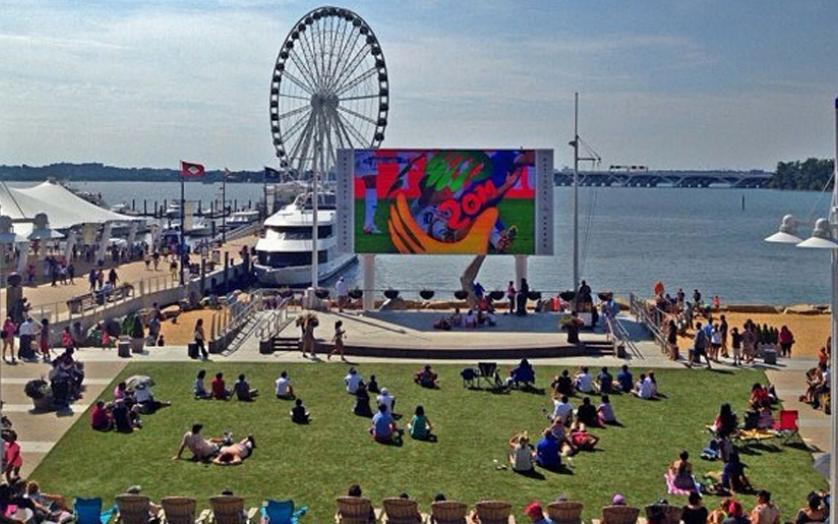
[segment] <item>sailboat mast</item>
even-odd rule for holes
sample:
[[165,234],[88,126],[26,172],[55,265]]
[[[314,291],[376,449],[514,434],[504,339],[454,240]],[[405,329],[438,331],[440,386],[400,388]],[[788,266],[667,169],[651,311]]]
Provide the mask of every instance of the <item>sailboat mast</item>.
[[573,192],[573,262],[572,266],[573,276],[573,290],[578,292],[579,286],[579,234],[578,219],[579,215],[578,210],[578,182],[579,145],[578,124],[578,91],[574,95],[574,138],[572,143],[574,151]]

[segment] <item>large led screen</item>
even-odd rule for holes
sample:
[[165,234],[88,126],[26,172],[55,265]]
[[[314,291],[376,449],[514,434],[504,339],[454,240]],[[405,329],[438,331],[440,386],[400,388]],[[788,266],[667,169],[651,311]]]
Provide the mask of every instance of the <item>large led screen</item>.
[[348,182],[343,191],[351,194],[347,218],[351,224],[352,252],[363,254],[542,254],[546,249],[537,249],[537,175],[535,150],[408,150],[380,149],[376,150],[354,150],[351,161],[345,156],[341,157],[347,169],[339,170],[338,178]]

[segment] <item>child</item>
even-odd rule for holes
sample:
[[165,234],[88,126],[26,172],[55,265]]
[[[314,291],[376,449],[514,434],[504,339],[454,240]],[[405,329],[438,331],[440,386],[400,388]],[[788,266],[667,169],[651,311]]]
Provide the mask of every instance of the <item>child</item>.
[[22,466],[22,459],[20,446],[17,442],[17,436],[15,431],[9,431],[4,437],[4,456],[5,468],[4,472],[8,484],[11,484],[13,479],[20,479],[19,471]]
[[327,360],[329,360],[333,354],[338,353],[342,361],[345,361],[344,352],[344,348],[343,339],[345,335],[345,332],[342,328],[342,321],[338,320],[335,324],[335,333],[332,339],[334,343],[334,348],[327,356]]

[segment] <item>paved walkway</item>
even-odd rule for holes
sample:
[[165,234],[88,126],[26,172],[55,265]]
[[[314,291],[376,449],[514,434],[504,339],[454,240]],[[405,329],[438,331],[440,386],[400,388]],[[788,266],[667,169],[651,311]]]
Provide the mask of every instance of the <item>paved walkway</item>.
[[[85,397],[68,413],[31,413],[31,400],[22,391],[27,380],[45,375],[48,370],[47,365],[27,363],[14,366],[0,362],[2,381],[0,388],[5,405],[4,412],[12,421],[20,436],[24,459],[23,476],[32,471],[61,437],[84,412],[90,404],[129,362],[186,362],[190,360],[184,347],[149,347],[145,353],[126,359],[118,357],[116,351],[93,348],[80,349],[76,356],[86,364]],[[801,415],[800,428],[805,441],[818,450],[829,449],[828,417],[821,412],[802,405],[796,399],[805,386],[805,370],[813,366],[814,361],[805,359],[783,360],[777,367],[758,364],[756,368],[765,370],[788,409],[798,409]],[[612,356],[574,357],[539,359],[537,365],[574,366],[587,365],[617,367],[628,362],[632,367],[665,368],[684,368],[683,362],[674,362],[662,355],[655,343],[640,340],[637,344],[641,356],[624,360]],[[288,362],[302,363],[314,361],[301,357],[298,351],[277,352],[269,355],[259,354],[258,340],[253,336],[235,353],[225,358],[215,354],[210,360],[237,362],[283,363]],[[389,325],[380,318],[364,317],[354,313],[340,315],[351,328],[353,322],[379,333],[369,335],[383,337],[397,330],[406,328],[397,324]],[[383,362],[416,362],[415,360],[362,357],[349,357],[352,363]],[[320,314],[323,321],[320,336],[331,333],[332,318],[328,315]],[[474,364],[474,359],[431,361],[436,364]],[[457,344],[477,344],[484,342],[473,337],[458,337]],[[319,365],[345,365],[335,358],[330,362],[318,359]],[[732,370],[737,368],[719,363],[718,368]],[[509,365],[516,360],[498,360],[500,364]]]

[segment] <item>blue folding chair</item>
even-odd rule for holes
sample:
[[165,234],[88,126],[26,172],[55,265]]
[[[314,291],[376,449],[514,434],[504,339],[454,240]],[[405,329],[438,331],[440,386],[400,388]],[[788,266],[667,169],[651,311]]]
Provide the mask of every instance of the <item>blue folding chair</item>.
[[108,524],[112,517],[115,511],[114,505],[102,512],[102,498],[84,498],[78,497],[74,499],[74,511],[76,524]]
[[266,500],[261,510],[261,517],[270,524],[297,524],[299,519],[306,513],[308,508],[304,506],[295,511],[295,506],[293,500],[285,500],[281,501],[271,500]]

